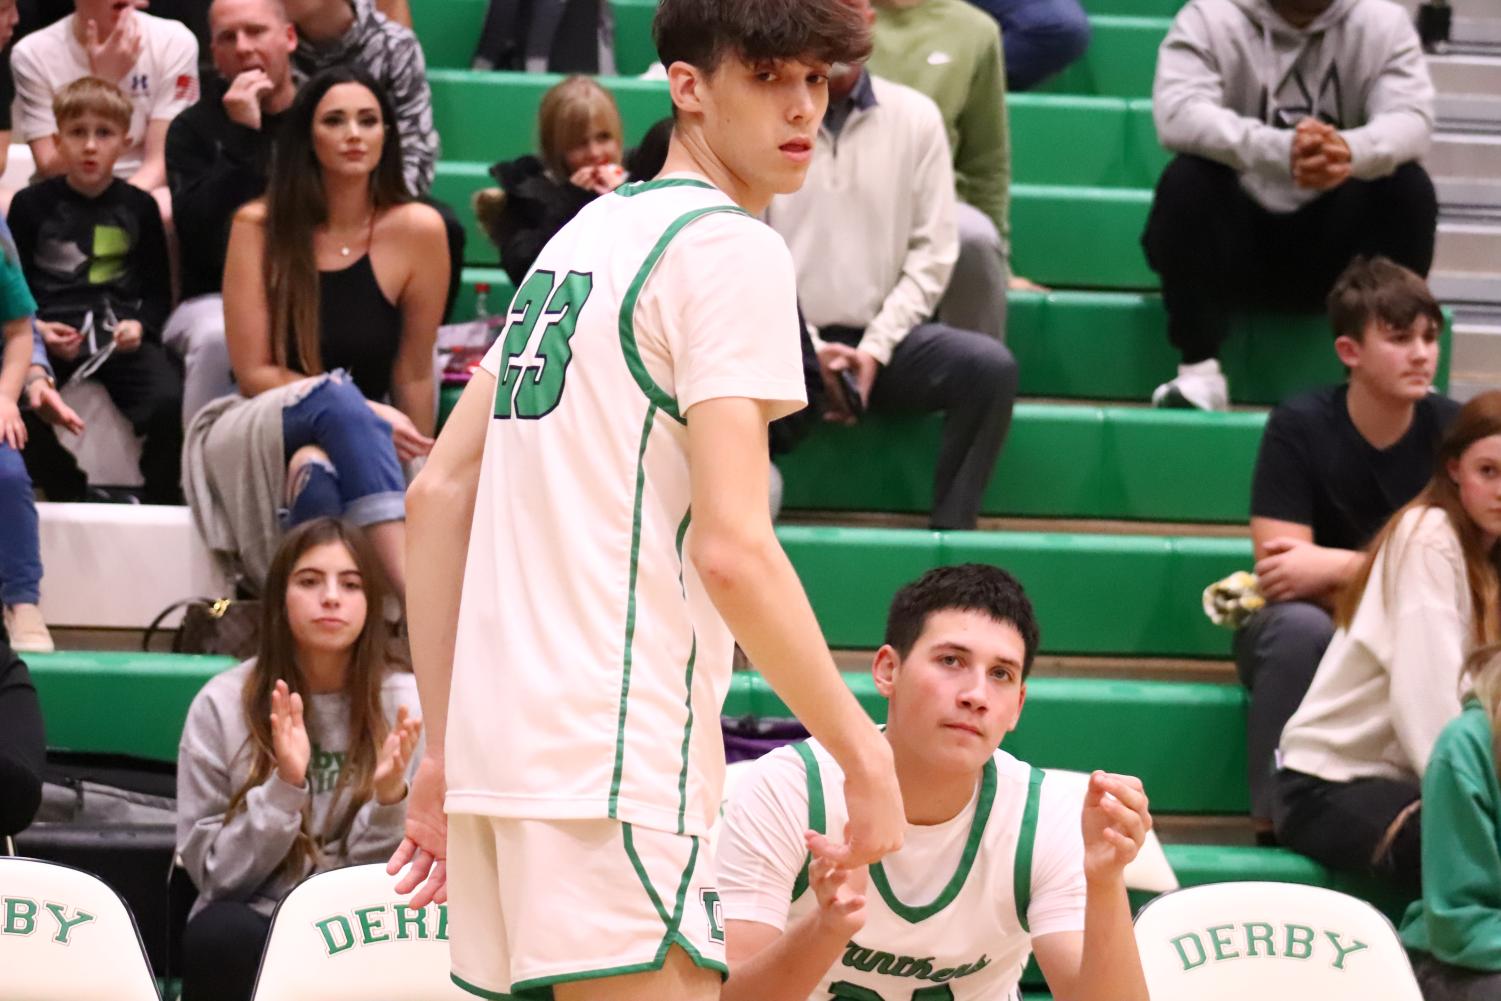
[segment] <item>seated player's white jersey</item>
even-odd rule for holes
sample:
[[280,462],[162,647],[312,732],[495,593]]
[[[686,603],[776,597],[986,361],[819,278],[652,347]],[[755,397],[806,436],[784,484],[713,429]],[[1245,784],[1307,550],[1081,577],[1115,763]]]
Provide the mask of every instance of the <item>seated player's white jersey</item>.
[[[902,849],[869,868],[865,927],[850,941],[810,998],[860,1001],[1004,1001],[1020,997],[1018,981],[1029,956],[1032,936],[1083,930],[1085,894],[1080,794],[1063,783],[1043,782],[1043,772],[998,750],[986,765],[972,801],[955,818],[934,826],[907,825]],[[755,772],[737,781],[717,834],[716,863],[723,919],[759,922],[782,930],[817,907],[816,895],[807,884],[807,854],[802,833],[809,828],[839,836],[847,819],[841,769],[821,746],[811,741],[771,752],[756,763]]]
[[782,239],[702,179],[684,175],[624,187],[589,204],[547,245],[514,297],[504,331],[481,365],[498,383],[485,444],[458,623],[446,750],[447,808],[452,813],[546,819],[605,818],[692,835],[705,834],[717,811],[724,764],[718,717],[730,680],[732,641],[683,553],[691,525],[686,416],[691,406],[710,398],[745,397],[767,401],[772,418],[802,407],[804,393],[792,263]]

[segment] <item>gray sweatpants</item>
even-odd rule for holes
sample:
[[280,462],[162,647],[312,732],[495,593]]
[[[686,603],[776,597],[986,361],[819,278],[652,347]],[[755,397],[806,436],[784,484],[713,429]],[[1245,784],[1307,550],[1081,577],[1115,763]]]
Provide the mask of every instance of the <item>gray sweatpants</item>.
[[955,204],[959,237],[959,254],[946,292],[939,304],[937,315],[939,321],[951,327],[980,332],[999,340],[1004,340],[1007,306],[1008,267],[1007,250],[993,221],[981,211],[963,202]]
[[165,346],[183,360],[184,368],[183,405],[182,411],[183,427],[187,428],[201,407],[215,398],[236,393],[237,389],[227,351],[222,295],[208,294],[185,300],[170,315],[162,332]]

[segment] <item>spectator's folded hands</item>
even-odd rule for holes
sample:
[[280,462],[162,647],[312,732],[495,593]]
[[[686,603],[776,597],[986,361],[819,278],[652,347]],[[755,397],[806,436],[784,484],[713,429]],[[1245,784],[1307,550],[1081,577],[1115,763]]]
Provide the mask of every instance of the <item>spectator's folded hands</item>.
[[1334,126],[1308,117],[1297,124],[1294,136],[1291,168],[1296,185],[1313,190],[1327,191],[1348,180],[1351,175],[1351,154],[1347,142]]
[[79,331],[66,323],[47,321],[38,321],[37,325],[41,332],[45,346],[49,354],[62,360],[69,361],[76,359],[82,347],[83,339]]
[[133,352],[139,348],[143,338],[143,326],[138,320],[125,320],[119,322],[114,333],[114,339],[117,350],[123,353]]
[[17,402],[0,396],[0,442],[8,445],[18,452],[24,447],[26,440],[26,430]]
[[1259,587],[1264,597],[1273,602],[1311,599],[1324,595],[1342,580],[1352,557],[1346,551],[1329,549],[1301,539],[1281,537],[1269,540],[1263,547],[1263,555],[1255,566]]
[[844,391],[839,378],[840,373],[848,371],[853,377],[860,395],[862,407],[868,405],[872,388],[880,368],[880,362],[873,356],[857,348],[834,342],[825,342],[817,350],[821,374],[826,390],[826,406],[825,419],[837,423],[856,424],[856,417],[844,403]]
[[64,402],[58,390],[45,379],[37,379],[29,383],[26,390],[28,407],[47,423],[64,428],[75,434],[82,434],[85,428],[85,422],[75,411]]

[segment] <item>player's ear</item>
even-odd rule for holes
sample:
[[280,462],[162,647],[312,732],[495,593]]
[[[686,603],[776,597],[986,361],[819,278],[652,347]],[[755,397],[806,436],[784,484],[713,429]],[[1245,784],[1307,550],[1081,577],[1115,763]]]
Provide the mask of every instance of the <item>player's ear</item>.
[[894,677],[900,658],[895,648],[888,644],[883,646],[876,652],[872,666],[872,675],[878,692],[885,698],[890,699],[894,689]]
[[696,67],[686,62],[678,61],[671,64],[667,69],[670,95],[675,107],[690,113],[703,113],[702,91],[705,75]]
[[1361,342],[1347,335],[1343,335],[1335,339],[1335,349],[1340,362],[1347,368],[1354,368],[1359,365],[1363,346]]

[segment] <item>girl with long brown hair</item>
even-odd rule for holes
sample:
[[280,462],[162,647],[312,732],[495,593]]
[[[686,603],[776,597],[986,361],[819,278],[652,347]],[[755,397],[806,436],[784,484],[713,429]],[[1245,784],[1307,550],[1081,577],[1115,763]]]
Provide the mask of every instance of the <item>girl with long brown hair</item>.
[[[221,503],[235,520],[236,508],[222,499],[239,497],[272,475],[288,525],[327,514],[341,516],[366,529],[398,593],[404,593],[404,463],[428,454],[436,411],[432,350],[447,291],[449,268],[444,224],[435,209],[409,200],[402,180],[400,146],[391,101],[367,72],[353,66],[328,70],[305,84],[282,121],[265,198],[247,204],[235,216],[225,261],[224,302],[227,346],[240,391],[250,401],[250,416],[229,421],[230,408],[204,408],[189,434],[189,466],[197,453],[209,463],[207,488],[195,491],[192,471],[187,489],[196,509]],[[227,534],[254,539],[264,522]],[[246,502],[249,516],[273,517]],[[246,577],[258,576],[247,559]],[[281,455],[263,454],[279,444]]]
[[184,1001],[234,1001],[248,998],[275,904],[300,880],[318,871],[386,859],[402,838],[407,782],[416,765],[421,727],[414,676],[390,645],[390,631],[378,612],[390,592],[378,559],[358,528],[334,518],[310,520],[289,533],[273,560],[264,596],[259,655],[211,679],[194,700],[185,723],[178,759],[178,852],[200,895],[184,937]]
[[1387,874],[1416,893],[1420,871],[1419,785],[1441,729],[1460,712],[1461,668],[1470,652],[1501,637],[1501,390],[1478,395],[1461,409],[1439,447],[1434,475],[1419,496],[1395,513],[1373,542],[1335,609],[1336,633],[1301,704],[1284,729],[1280,745],[1274,823],[1279,841],[1331,867]]

